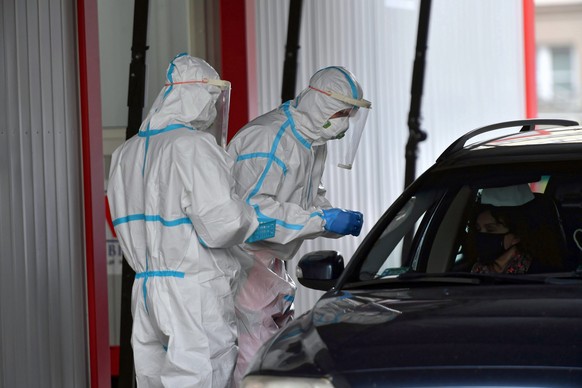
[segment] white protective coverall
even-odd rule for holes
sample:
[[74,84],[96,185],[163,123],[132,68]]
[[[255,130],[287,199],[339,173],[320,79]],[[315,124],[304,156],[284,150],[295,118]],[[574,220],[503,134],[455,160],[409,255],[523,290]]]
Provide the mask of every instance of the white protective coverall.
[[231,175],[232,160],[211,134],[206,131],[217,115],[215,104],[220,88],[199,80],[219,78],[215,70],[203,60],[180,54],[169,64],[166,83],[137,134],[114,151],[108,186],[108,194],[114,226],[125,257],[136,274],[132,292],[133,333],[132,342],[137,382],[140,387],[230,387],[237,354],[235,315],[231,279],[241,269],[237,259],[227,249],[208,249],[229,247],[244,242],[259,225],[256,213],[234,193],[234,182]]
[[309,87],[302,91],[298,97],[255,119],[242,128],[230,142],[227,151],[236,160],[233,172],[236,182],[236,192],[254,207],[259,218],[276,219],[276,235],[272,239],[233,248],[243,268],[237,280],[238,288],[235,300],[239,334],[239,353],[235,374],[235,383],[239,383],[260,346],[293,317],[293,303],[296,285],[285,269],[284,261],[292,259],[305,239],[311,239],[321,236],[337,238],[340,234],[326,232],[326,221],[322,216],[322,210],[331,208],[321,181],[327,154],[326,142],[346,131],[347,127],[335,128],[325,123],[338,111],[350,109],[354,106],[325,95],[321,90],[330,90],[353,99],[362,100],[362,89],[351,73],[342,67],[329,67],[319,71],[312,76]]

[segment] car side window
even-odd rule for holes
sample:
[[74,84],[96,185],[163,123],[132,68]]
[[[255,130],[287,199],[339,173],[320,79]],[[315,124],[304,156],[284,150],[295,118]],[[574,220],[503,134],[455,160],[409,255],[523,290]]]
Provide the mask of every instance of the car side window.
[[359,280],[369,280],[398,274],[408,270],[402,264],[409,262],[408,255],[410,246],[418,243],[421,233],[430,218],[431,213],[430,209],[443,194],[438,189],[419,193],[409,198],[387,225],[372,247],[360,269]]
[[[360,253],[360,258],[349,277],[351,281],[364,282],[376,279],[394,277],[406,272],[437,274],[451,272],[468,272],[483,271],[491,241],[494,248],[500,246],[495,242],[501,237],[492,232],[477,235],[476,223],[477,217],[483,210],[483,205],[493,205],[495,217],[505,219],[509,232],[497,234],[506,234],[503,253],[511,253],[516,260],[504,261],[507,257],[495,252],[496,263],[509,273],[515,272],[514,267],[529,262],[527,273],[532,274],[577,269],[582,261],[582,227],[580,205],[580,175],[575,166],[558,163],[553,165],[544,164],[535,169],[528,165],[508,170],[477,168],[470,174],[445,174],[432,176],[405,198],[400,198],[387,212],[373,230]],[[509,205],[516,199],[511,187],[529,187],[529,200],[514,206]],[[485,190],[488,194],[490,203],[482,197]],[[478,260],[482,266],[475,266]],[[510,250],[514,246],[520,249]]]
[[426,244],[428,250],[425,269],[425,273],[440,273],[447,272],[458,255],[466,227],[469,210],[474,199],[474,191],[468,186],[463,186],[458,190],[447,204],[442,206],[440,211],[435,215],[435,221],[433,228],[435,231],[431,238],[433,244]]

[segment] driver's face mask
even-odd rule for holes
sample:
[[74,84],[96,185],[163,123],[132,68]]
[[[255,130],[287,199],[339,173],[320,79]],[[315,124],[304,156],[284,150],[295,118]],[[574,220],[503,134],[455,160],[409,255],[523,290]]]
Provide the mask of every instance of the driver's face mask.
[[478,262],[484,264],[491,264],[504,253],[506,252],[505,243],[505,236],[510,232],[501,234],[495,233],[477,232],[475,235],[475,241],[478,254]]

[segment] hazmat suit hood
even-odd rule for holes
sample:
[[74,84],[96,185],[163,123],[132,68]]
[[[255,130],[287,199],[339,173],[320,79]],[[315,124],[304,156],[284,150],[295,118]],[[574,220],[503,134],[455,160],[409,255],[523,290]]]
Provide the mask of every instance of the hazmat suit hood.
[[292,102],[290,105],[291,110],[299,131],[309,139],[313,144],[318,145],[334,138],[336,134],[332,134],[324,132],[324,127],[332,115],[340,111],[353,108],[353,105],[343,102],[324,93],[321,91],[330,91],[347,97],[356,100],[361,100],[363,96],[363,92],[361,87],[351,72],[343,67],[337,66],[332,66],[320,70],[311,77],[308,87],[303,90]]
[[217,117],[217,112],[215,104],[221,92],[220,87],[202,82],[204,80],[220,80],[219,75],[208,63],[201,59],[183,54],[178,54],[170,63],[167,69],[165,83],[148,114],[148,118],[142,124],[140,131],[163,129],[171,125],[181,125],[200,130],[208,129]]

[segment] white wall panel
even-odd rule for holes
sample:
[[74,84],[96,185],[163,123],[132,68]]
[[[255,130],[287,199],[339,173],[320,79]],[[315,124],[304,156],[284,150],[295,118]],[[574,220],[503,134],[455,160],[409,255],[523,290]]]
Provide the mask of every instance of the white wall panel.
[[1,0],[0,6],[0,128],[0,387],[79,387],[88,385],[88,371],[86,335],[85,283],[83,237],[83,210],[81,202],[80,135],[77,81],[75,3],[68,0],[44,2],[37,1]]
[[[307,85],[308,79],[317,70],[328,65],[343,65],[354,73],[364,88],[364,95],[373,105],[353,170],[347,171],[336,168],[334,152],[341,146],[339,142],[330,142],[330,155],[324,178],[330,200],[335,206],[361,210],[365,215],[365,223],[361,237],[346,237],[339,240],[318,239],[306,242],[288,268],[294,276],[296,262],[303,253],[319,249],[336,249],[343,253],[346,261],[386,208],[403,190],[405,165],[404,151],[408,135],[407,119],[410,101],[410,88],[416,38],[419,0],[304,0],[297,81],[297,92]],[[464,0],[433,0],[431,17],[422,112],[422,126],[428,133],[428,139],[419,146],[417,175],[429,167],[450,142],[471,129],[497,121],[520,118],[524,116],[523,46],[521,0],[468,1]],[[277,107],[280,101],[289,1],[256,0],[257,73],[259,114]],[[308,310],[321,294],[298,285],[296,307],[298,314]]]

